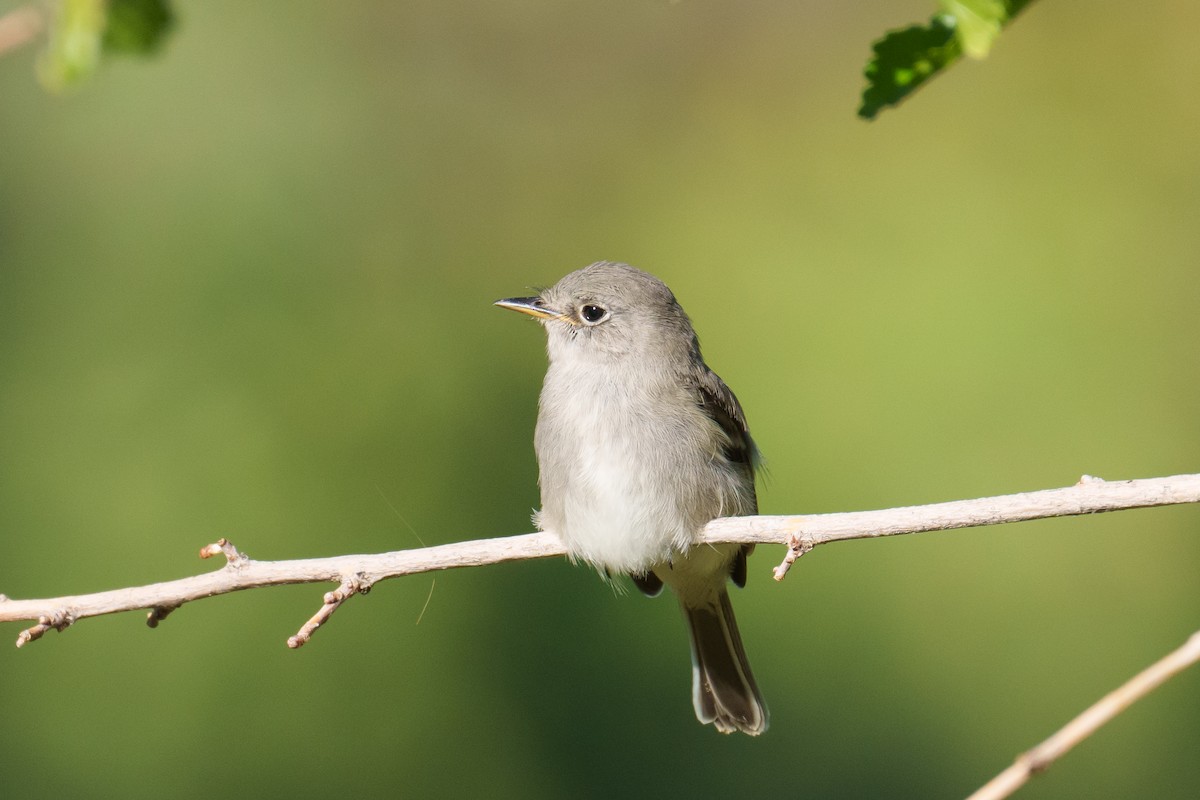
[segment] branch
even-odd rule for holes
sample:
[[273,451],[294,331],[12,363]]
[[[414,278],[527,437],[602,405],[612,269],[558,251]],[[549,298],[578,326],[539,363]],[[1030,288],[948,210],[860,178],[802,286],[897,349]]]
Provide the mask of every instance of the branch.
[[1014,764],[999,774],[969,797],[968,800],[1003,800],[1022,786],[1034,775],[1041,772],[1131,705],[1173,676],[1190,666],[1200,661],[1200,630],[1181,646],[1158,661],[1100,700],[1046,740],[1017,758]]
[[[552,533],[537,533],[375,554],[282,561],[256,561],[246,557],[224,539],[203,549],[201,556],[226,555],[224,568],[202,575],[138,587],[47,599],[13,600],[0,594],[0,622],[31,620],[37,624],[18,635],[18,647],[39,638],[52,627],[60,631],[83,618],[148,608],[148,624],[152,627],[185,602],[246,589],[287,584],[331,582],[340,586],[328,595],[320,610],[288,643],[297,648],[350,596],[361,593],[380,580],[432,571],[565,555],[564,547]],[[1200,502],[1200,473],[1163,478],[1110,482],[1086,476],[1072,487],[1020,494],[875,511],[795,516],[761,516],[724,518],[711,521],[703,531],[700,542],[785,543],[789,548],[785,562],[774,570],[778,581],[798,557],[827,542],[990,525],[1019,521],[1143,507]]]
[[1200,502],[1200,473],[1159,478],[1109,482],[1085,475],[1072,487],[985,498],[875,511],[837,513],[806,516],[768,516],[723,518],[710,522],[704,532],[704,541],[721,542],[787,543],[791,547],[788,557],[775,571],[776,580],[781,580],[794,560],[819,545],[838,541],[992,525],[1037,519],[1087,514],[1147,507]]
[[[553,534],[539,533],[383,553],[283,561],[257,561],[247,557],[223,539],[200,550],[201,558],[224,554],[227,562],[222,569],[202,575],[137,587],[47,599],[15,600],[0,594],[0,622],[34,620],[39,624],[20,633],[17,647],[39,638],[52,627],[60,631],[82,618],[149,608],[147,623],[152,627],[183,603],[241,590],[280,585],[328,582],[366,586],[383,579],[438,570],[565,555],[564,547]],[[333,611],[322,609],[295,638],[302,643]]]

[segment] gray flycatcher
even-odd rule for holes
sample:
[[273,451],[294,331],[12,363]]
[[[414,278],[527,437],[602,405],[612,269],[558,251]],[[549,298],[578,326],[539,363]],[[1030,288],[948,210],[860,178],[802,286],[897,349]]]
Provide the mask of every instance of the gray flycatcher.
[[701,529],[715,517],[757,514],[754,472],[759,458],[739,402],[731,390],[704,362],[692,324],[668,287],[654,276],[623,263],[599,262],[571,273],[537,296],[499,300],[496,305],[536,317],[547,332],[549,365],[540,397],[535,444],[540,473],[541,509],[533,518],[538,528],[559,535],[572,559],[586,561],[608,576],[628,574],[643,593],[654,597],[666,584],[675,592],[689,626],[693,665],[693,701],[697,718],[723,732],[763,733],[769,716],[747,661],[726,588],[727,579],[744,586],[751,544],[696,545]]

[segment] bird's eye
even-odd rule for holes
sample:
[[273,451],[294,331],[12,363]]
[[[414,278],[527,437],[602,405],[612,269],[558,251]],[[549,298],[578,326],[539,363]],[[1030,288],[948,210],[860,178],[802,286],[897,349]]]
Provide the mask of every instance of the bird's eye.
[[608,317],[608,312],[605,308],[592,304],[586,304],[580,310],[580,315],[584,322],[591,325],[598,324]]

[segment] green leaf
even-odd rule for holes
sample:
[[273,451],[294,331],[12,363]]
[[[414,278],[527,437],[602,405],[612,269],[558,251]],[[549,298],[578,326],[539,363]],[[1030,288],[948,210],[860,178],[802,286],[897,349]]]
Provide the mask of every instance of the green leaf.
[[891,31],[873,45],[874,56],[863,72],[868,80],[858,115],[866,119],[872,119],[885,107],[896,104],[936,73],[962,56],[961,44],[955,35],[955,19],[946,15],[933,16],[928,27],[917,26]]
[[1002,0],[939,0],[946,14],[956,19],[955,33],[964,53],[970,58],[984,59],[1008,18],[1008,10]]
[[149,56],[160,48],[174,21],[168,0],[109,0],[108,21],[103,38],[103,49],[105,53],[126,53]]
[[977,59],[987,56],[1001,30],[1033,0],[938,0],[945,12],[932,17],[929,26],[917,26],[889,32],[873,45],[873,55],[864,72],[869,84],[864,90],[858,115],[866,119],[873,119],[883,108],[897,104],[926,81],[965,55]]

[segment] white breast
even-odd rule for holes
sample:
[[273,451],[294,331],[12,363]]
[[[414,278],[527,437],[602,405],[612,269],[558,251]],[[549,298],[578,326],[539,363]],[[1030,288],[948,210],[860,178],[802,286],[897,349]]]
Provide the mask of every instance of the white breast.
[[[571,555],[615,574],[643,572],[653,564],[666,560],[673,551],[685,550],[695,536],[694,522],[680,511],[687,488],[678,479],[687,472],[668,429],[653,417],[652,387],[597,385],[594,373],[566,374],[564,370],[553,370],[547,376],[538,428],[537,445],[541,474],[543,508],[538,525],[561,536]],[[555,402],[547,403],[546,393],[557,394]],[[648,475],[661,476],[652,482]]]

